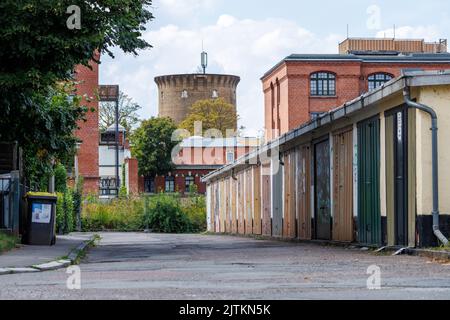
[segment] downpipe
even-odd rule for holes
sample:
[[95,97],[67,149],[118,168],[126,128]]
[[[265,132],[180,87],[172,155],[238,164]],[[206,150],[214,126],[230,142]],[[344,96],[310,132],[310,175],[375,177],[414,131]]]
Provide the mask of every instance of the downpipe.
[[437,114],[434,109],[428,106],[423,104],[417,103],[411,100],[410,95],[410,88],[406,85],[403,92],[405,102],[409,108],[414,108],[423,111],[427,113],[431,116],[432,124],[431,130],[432,132],[432,177],[433,209],[432,213],[433,219],[433,232],[440,242],[446,246],[449,244],[449,240],[443,235],[440,229],[439,218],[440,214],[439,209],[439,179],[438,156],[438,119]]

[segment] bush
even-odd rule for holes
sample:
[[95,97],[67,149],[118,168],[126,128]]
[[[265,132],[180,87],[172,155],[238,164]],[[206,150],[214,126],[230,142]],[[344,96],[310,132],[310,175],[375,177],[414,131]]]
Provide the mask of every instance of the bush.
[[144,217],[143,222],[145,227],[155,232],[170,233],[181,233],[192,232],[193,228],[192,224],[189,218],[182,209],[179,196],[175,195],[160,194],[150,198]]
[[191,198],[182,199],[182,208],[184,212],[191,222],[193,230],[192,231],[198,232],[202,232],[206,231],[207,227],[207,223],[206,218],[207,220],[206,205],[206,200],[204,196],[189,197]]
[[66,192],[67,188],[67,173],[66,168],[61,164],[57,164],[54,170],[55,182],[55,188],[56,192],[60,192],[62,193]]
[[83,231],[104,231],[108,230],[121,231],[135,231],[142,230],[141,224],[144,208],[142,199],[117,199],[103,202],[98,199],[94,201],[91,197],[84,204],[82,212],[82,227]]
[[57,194],[56,219],[56,223],[57,233],[62,234],[66,234],[75,231],[75,216],[74,209],[73,192],[70,188],[64,193],[59,193]]

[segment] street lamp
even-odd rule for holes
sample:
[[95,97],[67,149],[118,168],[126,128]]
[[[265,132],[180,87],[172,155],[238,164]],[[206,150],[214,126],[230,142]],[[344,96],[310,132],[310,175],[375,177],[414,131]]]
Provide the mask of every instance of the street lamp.
[[99,87],[99,100],[103,102],[115,102],[115,149],[116,171],[115,169],[116,177],[116,181],[117,197],[119,196],[120,180],[119,169],[120,165],[119,162],[119,91],[119,85],[103,85]]

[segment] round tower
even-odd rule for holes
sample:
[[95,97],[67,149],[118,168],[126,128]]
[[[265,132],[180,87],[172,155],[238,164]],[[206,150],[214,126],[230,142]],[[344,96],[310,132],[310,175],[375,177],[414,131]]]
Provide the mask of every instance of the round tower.
[[240,77],[231,75],[207,74],[182,74],[178,75],[167,75],[156,77],[155,81],[158,86],[159,96],[159,117],[171,117],[176,124],[180,124],[187,117],[190,107],[196,102],[200,100],[223,98],[226,102],[232,104],[236,109],[236,93],[237,87],[240,81]]

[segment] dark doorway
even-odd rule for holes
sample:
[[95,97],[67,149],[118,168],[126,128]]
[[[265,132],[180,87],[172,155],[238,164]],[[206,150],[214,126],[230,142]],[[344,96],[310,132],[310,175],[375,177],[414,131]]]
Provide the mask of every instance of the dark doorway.
[[396,245],[404,246],[408,245],[408,176],[408,150],[407,146],[408,144],[407,137],[408,133],[407,118],[407,113],[405,108],[395,110],[392,115],[394,118],[394,145],[394,186],[395,230],[395,237]]
[[328,139],[315,144],[314,150],[314,157],[315,161],[314,170],[315,192],[315,219],[316,239],[325,240],[331,240],[331,228],[330,183],[330,144]]

